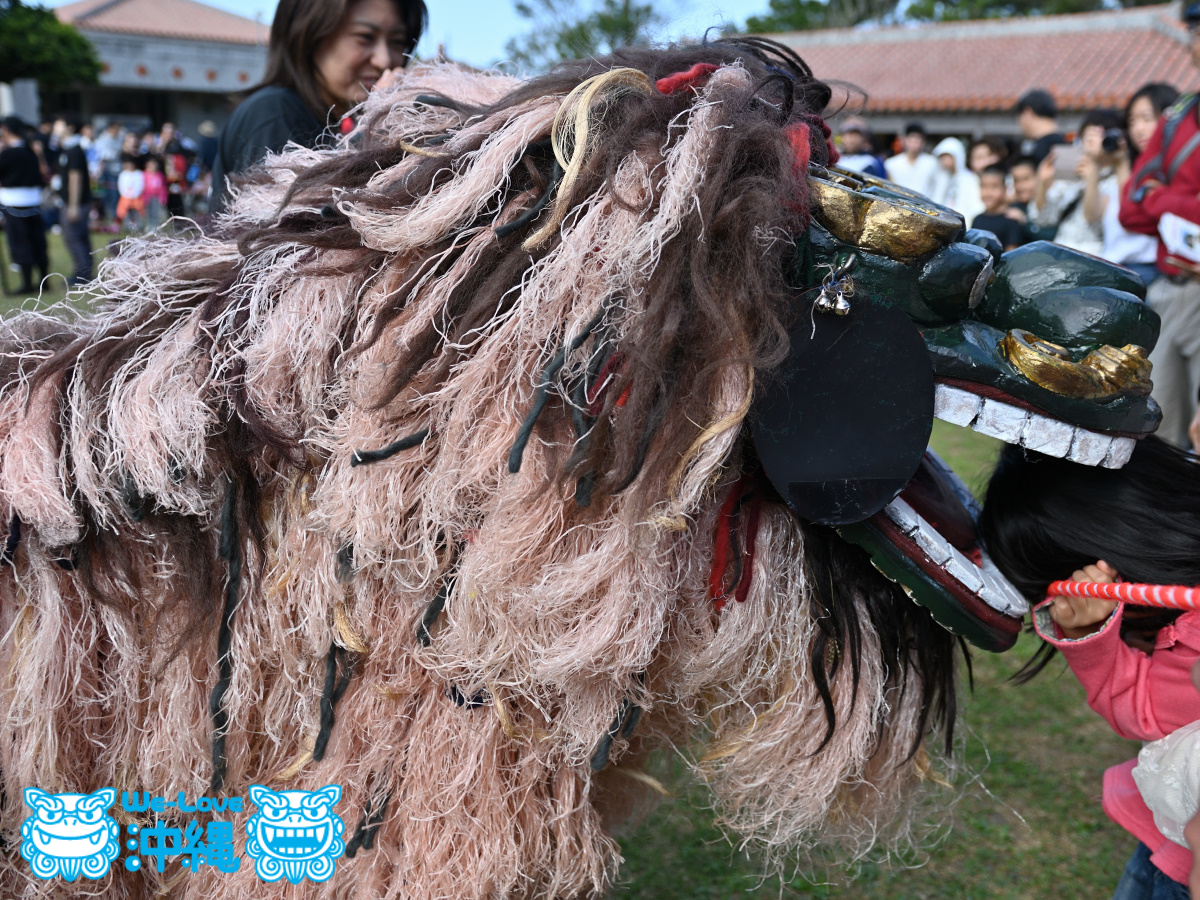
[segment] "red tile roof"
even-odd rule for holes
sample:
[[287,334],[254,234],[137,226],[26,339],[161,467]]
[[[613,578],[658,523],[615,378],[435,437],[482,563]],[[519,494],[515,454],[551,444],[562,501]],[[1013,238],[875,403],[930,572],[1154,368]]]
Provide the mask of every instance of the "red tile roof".
[[1123,106],[1131,94],[1148,81],[1163,81],[1185,90],[1200,85],[1200,75],[1191,64],[1187,36],[1173,4],[1109,12],[861,29],[839,29],[771,35],[797,50],[821,79],[847,82],[868,92],[866,111],[875,113],[1010,112],[1019,96],[1031,88],[1047,88],[1065,110]]
[[264,44],[268,36],[268,26],[235,14],[214,8],[194,0],[79,0],[54,9],[59,20],[75,25],[79,30],[243,44]]

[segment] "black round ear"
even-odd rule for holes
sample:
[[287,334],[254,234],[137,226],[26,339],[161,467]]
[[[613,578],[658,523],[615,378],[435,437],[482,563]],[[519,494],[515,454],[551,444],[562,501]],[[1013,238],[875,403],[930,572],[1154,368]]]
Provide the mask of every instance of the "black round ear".
[[791,330],[791,353],[756,400],[750,416],[755,448],[769,480],[798,515],[817,524],[840,525],[863,521],[889,504],[910,481],[921,462],[933,426],[934,380],[929,353],[920,331],[904,312],[880,298],[859,295],[849,299],[849,311],[840,316],[821,309],[819,299]]

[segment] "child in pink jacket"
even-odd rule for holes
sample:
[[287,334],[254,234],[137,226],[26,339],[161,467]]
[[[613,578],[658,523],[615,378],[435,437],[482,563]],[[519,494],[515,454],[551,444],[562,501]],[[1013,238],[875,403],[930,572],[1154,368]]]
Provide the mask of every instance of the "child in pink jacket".
[[[1150,609],[1090,598],[1044,598],[1048,583],[1061,579],[1200,585],[1200,464],[1171,445],[1151,436],[1140,442],[1129,464],[1120,471],[1092,468],[1008,447],[991,481],[980,525],[985,545],[1000,570],[1032,601],[1042,601],[1033,611],[1034,629],[1047,642],[1021,674],[1027,679],[1042,669],[1056,651],[1061,653],[1087,693],[1088,703],[1124,739],[1157,740],[1200,718],[1200,696],[1191,683],[1191,668],[1200,658],[1200,613]],[[1140,842],[1114,895],[1115,900],[1187,898],[1192,852],[1161,835],[1131,775],[1136,759],[1107,770],[1102,794],[1105,813]]]
[[146,159],[144,177],[144,198],[149,230],[154,231],[162,224],[164,212],[167,206],[168,198],[167,184],[158,159],[151,155]]

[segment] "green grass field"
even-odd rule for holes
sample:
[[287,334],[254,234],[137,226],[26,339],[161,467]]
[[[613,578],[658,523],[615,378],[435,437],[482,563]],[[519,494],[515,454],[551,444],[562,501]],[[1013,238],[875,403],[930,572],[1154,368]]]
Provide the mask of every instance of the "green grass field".
[[[60,236],[52,233],[47,233],[48,245],[52,275],[43,284],[40,296],[36,298],[20,293],[6,293],[0,297],[0,314],[4,314],[16,308],[31,306],[47,306],[64,298],[67,290],[66,278],[73,270],[71,259]],[[97,267],[106,254],[108,245],[121,237],[120,235],[92,233],[93,260]],[[20,273],[11,270],[6,273],[6,288],[13,291],[20,285]],[[6,265],[11,260],[6,243],[3,248],[3,260]]]
[[[1083,692],[1060,661],[1030,684],[1019,688],[1006,680],[1033,652],[1037,641],[1024,635],[1015,650],[1000,656],[977,652],[974,656],[975,693],[967,696],[958,724],[966,736],[962,765],[972,777],[960,777],[961,798],[954,809],[951,828],[938,845],[927,849],[919,866],[864,864],[854,880],[841,870],[815,871],[783,883],[777,878],[762,879],[763,864],[738,852],[713,825],[703,789],[688,781],[683,765],[674,764],[673,795],[620,842],[625,861],[614,897],[623,900],[704,900],[789,897],[834,900],[1030,900],[1034,898],[1093,900],[1110,897],[1134,841],[1104,816],[1099,804],[1102,770],[1136,754],[1138,745],[1115,738],[1104,722],[1086,707]],[[985,484],[1000,444],[972,432],[935,421],[933,445],[977,493]],[[60,273],[71,270],[61,239],[51,235],[52,267]],[[65,296],[65,279],[51,278],[38,303],[43,306]],[[98,261],[110,236],[92,235]],[[8,297],[0,306],[4,311],[29,302],[21,297]]]
[[[1139,745],[1117,738],[1103,721],[1087,708],[1083,691],[1060,660],[1028,685],[1018,686],[1006,681],[1035,650],[1038,640],[1024,635],[1015,649],[1003,655],[974,652],[975,687],[958,719],[967,737],[962,763],[975,778],[960,777],[962,797],[954,809],[950,832],[913,867],[866,863],[855,879],[834,868],[781,883],[777,877],[762,881],[762,863],[740,854],[712,824],[704,790],[687,781],[682,764],[675,767],[674,795],[620,842],[626,862],[613,897],[623,900],[704,900],[789,897],[822,900],[1028,900],[1035,898],[1094,900],[1110,897],[1135,841],[1105,816],[1099,804],[1103,769],[1136,755]],[[933,446],[978,493],[985,484],[1000,443],[969,431],[935,421]]]

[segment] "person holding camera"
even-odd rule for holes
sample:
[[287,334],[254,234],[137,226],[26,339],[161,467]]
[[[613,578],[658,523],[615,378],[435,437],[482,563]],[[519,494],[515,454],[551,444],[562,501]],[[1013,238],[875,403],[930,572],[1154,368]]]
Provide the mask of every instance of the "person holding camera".
[[[1132,164],[1148,141],[1161,110],[1175,101],[1179,92],[1165,84],[1148,84],[1135,93],[1127,105],[1123,119],[1124,128],[1110,128],[1101,136],[1096,129],[1084,136],[1084,155],[1080,162],[1080,173],[1084,182],[1083,203],[1084,213],[1089,223],[1100,223],[1103,240],[1102,257],[1137,272],[1148,286],[1158,275],[1156,263],[1157,240],[1151,236],[1128,231],[1119,223],[1120,194],[1130,176]],[[1154,113],[1148,134],[1145,127],[1147,107]],[[1136,126],[1129,130],[1131,119]],[[1137,118],[1130,116],[1136,110]]]
[[[1153,281],[1147,293],[1147,304],[1159,314],[1162,324],[1158,342],[1150,354],[1154,378],[1153,394],[1164,415],[1157,434],[1180,446],[1187,446],[1200,378],[1200,255],[1189,250],[1188,235],[1200,234],[1200,130],[1200,97],[1187,94],[1165,113],[1136,163],[1122,194],[1119,222],[1130,231],[1158,237],[1157,266],[1164,276]],[[1193,65],[1200,69],[1200,2],[1185,3],[1181,13],[1189,32]]]
[[1111,162],[1102,151],[1103,138],[1110,131],[1120,127],[1120,117],[1114,110],[1097,110],[1087,114],[1081,124],[1079,142],[1073,145],[1059,145],[1053,148],[1038,166],[1034,200],[1030,204],[1029,218],[1042,228],[1056,227],[1056,243],[1100,257],[1104,248],[1104,238],[1099,215],[1089,216],[1085,202],[1088,198],[1088,178],[1092,180],[1093,214],[1099,209],[1096,199],[1100,179],[1111,175]]

